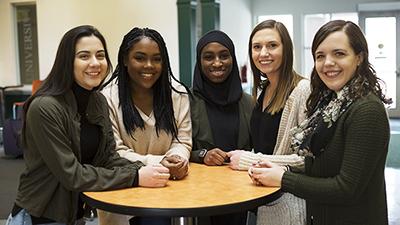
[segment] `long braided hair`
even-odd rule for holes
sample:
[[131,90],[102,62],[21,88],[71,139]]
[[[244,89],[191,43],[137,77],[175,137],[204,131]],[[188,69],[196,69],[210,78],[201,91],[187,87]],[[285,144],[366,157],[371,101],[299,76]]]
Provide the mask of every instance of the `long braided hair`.
[[170,134],[177,139],[177,128],[176,121],[174,117],[173,104],[171,94],[172,90],[180,94],[187,94],[177,90],[172,86],[171,78],[182,85],[189,92],[186,86],[175,78],[172,72],[166,45],[161,35],[155,30],[147,28],[139,28],[135,27],[125,35],[119,49],[118,56],[118,63],[112,77],[108,80],[104,86],[106,86],[115,79],[118,86],[119,94],[119,106],[122,109],[123,121],[125,128],[130,135],[138,128],[144,129],[144,122],[138,111],[134,105],[134,101],[131,96],[132,88],[128,71],[123,61],[127,58],[130,51],[136,43],[145,38],[149,38],[157,43],[158,47],[159,47],[162,60],[162,67],[161,74],[159,78],[152,87],[153,91],[153,111],[156,121],[155,125],[157,134],[158,135],[161,129]]

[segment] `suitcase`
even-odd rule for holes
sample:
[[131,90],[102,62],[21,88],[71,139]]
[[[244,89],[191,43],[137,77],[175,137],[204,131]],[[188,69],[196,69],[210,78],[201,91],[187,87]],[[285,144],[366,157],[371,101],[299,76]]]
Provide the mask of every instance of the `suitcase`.
[[21,143],[21,134],[23,122],[21,114],[23,108],[18,105],[14,105],[13,110],[13,118],[5,120],[3,130],[3,137],[4,151],[5,155],[10,156],[18,157],[23,155],[23,151]]

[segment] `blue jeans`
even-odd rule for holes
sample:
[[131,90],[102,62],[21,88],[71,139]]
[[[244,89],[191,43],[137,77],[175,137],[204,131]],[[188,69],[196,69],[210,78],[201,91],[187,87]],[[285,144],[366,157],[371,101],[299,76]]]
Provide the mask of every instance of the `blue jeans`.
[[[19,212],[13,218],[10,213],[5,225],[32,225],[31,217],[30,216],[25,209],[23,209]],[[46,224],[42,224],[45,225],[67,225],[63,223],[48,223]]]

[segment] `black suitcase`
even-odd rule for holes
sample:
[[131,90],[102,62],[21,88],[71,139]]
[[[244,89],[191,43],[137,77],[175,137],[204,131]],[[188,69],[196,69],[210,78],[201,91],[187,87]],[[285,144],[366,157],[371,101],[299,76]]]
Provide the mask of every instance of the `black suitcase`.
[[22,116],[20,116],[23,108],[17,105],[14,105],[13,110],[13,118],[11,119],[7,119],[4,121],[3,136],[4,151],[5,155],[10,156],[18,157],[23,155],[23,151],[21,143],[21,134],[23,121],[22,120]]

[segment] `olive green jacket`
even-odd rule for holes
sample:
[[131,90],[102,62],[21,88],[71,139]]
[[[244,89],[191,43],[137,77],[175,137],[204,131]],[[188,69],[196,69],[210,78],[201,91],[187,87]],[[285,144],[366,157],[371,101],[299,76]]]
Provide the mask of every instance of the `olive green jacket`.
[[[205,100],[197,94],[192,92],[193,93],[190,99],[191,109],[192,128],[193,146],[190,159],[192,162],[203,163],[198,156],[201,149],[209,149],[215,146],[210,125],[209,123],[206,106]],[[239,101],[239,131],[237,144],[238,144],[239,149],[246,150],[251,150],[252,145],[251,141],[250,132],[250,120],[254,105],[254,100],[251,96],[243,92],[241,99]]]
[[76,220],[79,194],[84,191],[96,191],[132,187],[138,170],[143,164],[139,162],[132,163],[125,159],[121,158],[115,150],[115,143],[109,117],[107,103],[103,95],[94,91],[90,97],[86,112],[88,121],[99,126],[101,131],[99,147],[91,165],[80,163],[80,116],[77,110],[77,105],[73,91],[69,92],[62,96],[41,96],[34,99],[29,108],[26,119],[25,138],[25,149],[24,156],[26,167],[25,171],[21,174],[16,204],[25,209],[33,216],[48,218],[63,223],[71,224]]
[[390,133],[387,114],[381,101],[375,95],[371,94],[363,98],[356,100],[341,116],[337,122],[333,136],[320,156],[314,158],[306,157],[305,164],[305,175],[286,171],[282,180],[282,189],[306,200],[308,225],[313,217],[313,224],[324,225],[388,225],[388,220],[384,172]]

